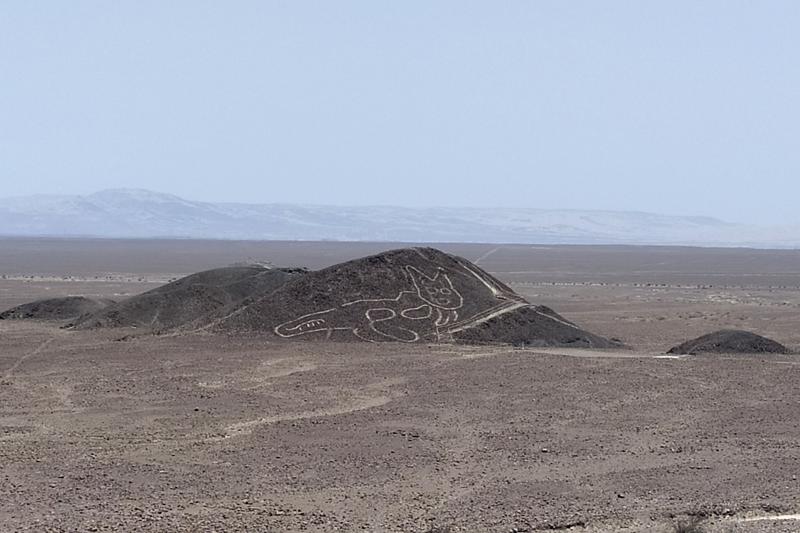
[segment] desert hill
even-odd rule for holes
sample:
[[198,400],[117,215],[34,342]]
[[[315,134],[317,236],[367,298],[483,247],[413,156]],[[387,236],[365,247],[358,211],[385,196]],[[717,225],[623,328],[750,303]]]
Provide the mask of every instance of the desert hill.
[[303,270],[271,268],[255,265],[218,268],[193,274],[152,290],[117,303],[92,314],[83,316],[75,324],[75,328],[82,329],[109,327],[144,327],[159,330],[171,329],[194,321],[206,315],[236,304],[255,294],[267,294],[294,276],[300,274]]
[[528,305],[497,316],[466,329],[454,333],[454,340],[469,344],[483,344],[500,342],[517,346],[561,346],[595,348],[606,348],[623,347],[620,342],[607,339],[583,330],[546,306]]
[[503,283],[467,260],[430,248],[404,248],[350,261],[291,279],[271,293],[255,299],[227,313],[210,319],[210,329],[225,333],[270,332],[283,339],[316,339],[410,342],[454,342],[611,347],[614,343],[584,331],[546,308],[533,306]]
[[614,347],[618,344],[583,330],[546,307],[532,305],[502,282],[469,261],[431,248],[404,248],[357,259],[312,272],[295,268],[272,268],[259,265],[233,266],[200,272],[90,313],[81,313],[72,325],[77,329],[132,327],[155,332],[208,330],[228,334],[269,334],[281,339],[294,339],[384,342],[433,342],[490,343],[542,346]]
[[783,354],[788,353],[788,349],[780,343],[762,336],[747,331],[735,330],[721,330],[686,342],[669,350],[669,354],[688,354],[692,355],[702,353],[774,353]]
[[67,297],[44,299],[19,305],[0,313],[0,319],[31,319],[54,320],[68,320],[75,319],[83,315],[96,312],[115,302],[111,300],[104,300],[92,299],[80,296],[69,296]]

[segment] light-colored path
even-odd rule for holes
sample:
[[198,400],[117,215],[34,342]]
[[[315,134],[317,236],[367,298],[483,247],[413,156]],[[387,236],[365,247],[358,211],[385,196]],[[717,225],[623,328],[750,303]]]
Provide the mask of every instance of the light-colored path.
[[516,302],[503,303],[496,311],[477,315],[477,318],[461,323],[459,326],[447,329],[447,333],[455,333],[476,327],[478,325],[520,308],[530,306],[526,303]]
[[35,356],[39,354],[43,351],[56,339],[50,338],[39,344],[37,348],[19,358],[9,369],[7,369],[4,375],[4,379],[9,379],[17,368],[23,363],[30,358]]
[[735,521],[740,523],[757,522],[780,521],[800,521],[800,514],[786,514],[784,515],[771,515],[736,519]]
[[210,439],[213,440],[220,440],[250,434],[257,427],[284,421],[291,421],[305,419],[335,416],[373,408],[382,406],[390,402],[394,397],[386,395],[384,396],[370,396],[358,397],[346,403],[328,408],[302,412],[264,417],[253,420],[232,424],[226,427],[226,436],[219,439]]
[[483,254],[474,261],[473,263],[477,265],[482,261],[486,259],[490,256],[498,251],[503,247],[501,245],[490,250]]

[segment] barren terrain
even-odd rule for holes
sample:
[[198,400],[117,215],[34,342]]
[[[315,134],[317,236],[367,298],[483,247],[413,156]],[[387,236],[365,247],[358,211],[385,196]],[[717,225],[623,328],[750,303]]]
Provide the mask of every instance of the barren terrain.
[[[137,336],[132,330],[69,331],[57,323],[3,320],[0,329],[0,531],[307,531],[500,532],[569,529],[576,531],[670,531],[675,521],[688,515],[707,516],[707,532],[800,531],[800,445],[800,357],[723,355],[663,357],[670,346],[720,328],[748,329],[800,350],[800,252],[638,247],[549,247],[441,244],[442,249],[472,260],[536,304],[547,305],[592,332],[624,341],[631,349],[614,351],[349,343],[277,342],[272,338],[212,335]],[[0,310],[39,298],[73,295],[118,299],[144,291],[191,272],[253,260],[317,268],[400,245],[375,243],[312,243],[0,239]]]

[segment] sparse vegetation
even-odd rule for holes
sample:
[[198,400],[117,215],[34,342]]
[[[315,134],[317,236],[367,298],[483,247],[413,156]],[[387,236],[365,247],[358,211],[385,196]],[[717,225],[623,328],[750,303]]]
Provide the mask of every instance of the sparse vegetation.
[[673,526],[673,533],[705,533],[705,529],[703,526],[704,518],[695,516],[696,517],[690,517],[684,520],[680,520]]

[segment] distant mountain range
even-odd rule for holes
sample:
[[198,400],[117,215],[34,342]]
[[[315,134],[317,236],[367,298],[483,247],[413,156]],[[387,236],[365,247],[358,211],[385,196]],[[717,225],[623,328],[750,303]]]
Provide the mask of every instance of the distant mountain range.
[[148,237],[274,240],[330,240],[353,241],[524,243],[537,244],[639,244],[800,248],[800,228],[769,228],[734,224],[707,217],[670,216],[639,212],[508,208],[410,208],[383,206],[330,206],[275,204],[212,203],[191,201],[172,195],[137,189],[113,189],[85,196],[40,195],[0,199],[0,236],[81,236],[125,238],[144,238]]

